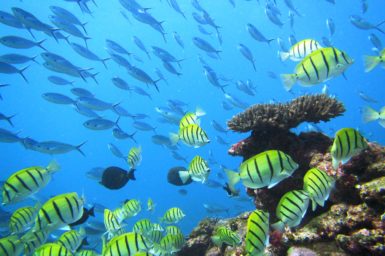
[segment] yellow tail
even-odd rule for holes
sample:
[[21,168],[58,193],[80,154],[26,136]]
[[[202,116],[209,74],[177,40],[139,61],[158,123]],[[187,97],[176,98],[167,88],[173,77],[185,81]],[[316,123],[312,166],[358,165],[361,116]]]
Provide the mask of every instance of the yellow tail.
[[297,78],[296,74],[281,74],[281,79],[284,85],[284,88],[288,91],[290,91],[292,87],[296,82]]
[[363,122],[366,123],[377,120],[380,118],[380,114],[372,108],[367,106],[363,108],[363,114],[362,119],[363,117]]
[[364,60],[365,72],[369,72],[373,70],[380,62],[381,61],[380,57],[376,56],[364,56]]

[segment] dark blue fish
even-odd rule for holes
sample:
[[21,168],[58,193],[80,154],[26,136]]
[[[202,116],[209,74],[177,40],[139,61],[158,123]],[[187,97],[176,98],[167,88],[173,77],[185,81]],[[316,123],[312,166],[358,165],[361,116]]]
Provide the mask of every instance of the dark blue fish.
[[151,84],[155,86],[157,90],[158,92],[159,90],[157,83],[159,80],[154,80],[144,71],[136,67],[133,66],[128,69],[128,73],[134,78],[148,85],[149,84]]
[[173,33],[173,37],[178,44],[181,48],[184,48],[184,43],[181,37],[178,33],[174,31]]
[[74,51],[80,55],[81,56],[90,60],[102,62],[106,69],[107,67],[105,62],[108,60],[110,60],[110,58],[106,58],[102,59],[98,57],[95,53],[92,52],[87,48],[75,43],[70,43],[70,45]]
[[247,29],[247,30],[252,37],[254,39],[261,42],[266,42],[267,44],[271,44],[269,43],[275,39],[268,39],[252,24],[248,23],[246,27]]
[[112,78],[112,81],[115,86],[123,90],[127,90],[127,91],[131,90],[131,88],[126,81],[121,78],[117,77],[113,77],[115,78]]
[[88,22],[83,23],[72,13],[69,11],[61,7],[57,6],[49,6],[50,10],[57,16],[75,25],[81,26],[86,34],[87,34],[87,32],[85,28],[85,26],[87,23]]
[[57,85],[73,85],[74,81],[69,81],[63,78],[56,76],[49,76],[47,79],[52,83],[53,83]]
[[0,62],[4,62],[10,64],[22,64],[31,61],[32,61],[36,63],[38,62],[35,60],[38,55],[31,57],[19,54],[5,54],[0,56]]
[[176,12],[180,14],[186,19],[186,17],[182,10],[181,10],[179,5],[176,0],[168,0],[168,1],[170,5]]
[[220,50],[216,50],[212,45],[203,39],[198,37],[193,37],[193,41],[194,45],[198,47],[200,49],[206,52],[207,53],[213,53],[219,56]]
[[115,51],[116,53],[123,54],[127,54],[129,56],[132,54],[129,52],[122,46],[116,42],[112,40],[108,39],[105,40],[107,49],[111,51]]
[[238,44],[238,49],[244,57],[252,63],[253,67],[253,68],[256,72],[255,61],[253,55],[251,51],[248,47],[243,44]]
[[139,49],[140,49],[144,52],[145,52],[149,59],[151,59],[150,55],[147,49],[144,44],[137,36],[133,36],[133,41]]
[[21,75],[24,80],[28,83],[28,81],[26,77],[25,77],[23,73],[29,66],[27,66],[21,69],[18,69],[10,64],[2,62],[0,62],[0,73],[7,74],[12,74],[17,73]]
[[9,13],[2,11],[0,11],[0,23],[16,28],[24,28],[23,24],[13,15]]
[[170,62],[165,61],[161,62],[163,63],[164,68],[172,74],[179,76],[183,74],[182,73],[178,72],[175,68]]
[[43,50],[47,50],[42,46],[42,44],[45,40],[45,39],[38,42],[34,42],[30,40],[21,37],[15,36],[4,36],[0,38],[0,43],[8,47],[14,48],[17,49],[28,49],[37,46],[43,49]]

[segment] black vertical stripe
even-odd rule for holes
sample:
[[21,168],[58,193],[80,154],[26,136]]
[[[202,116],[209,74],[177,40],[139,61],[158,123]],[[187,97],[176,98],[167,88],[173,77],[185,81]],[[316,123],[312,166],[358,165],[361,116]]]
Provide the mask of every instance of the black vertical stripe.
[[44,182],[44,177],[40,170],[39,169],[35,169],[36,172],[39,176],[42,182],[43,180]]
[[346,155],[349,155],[351,152],[350,137],[347,131],[345,129],[344,133],[346,137],[347,145],[348,149],[347,147],[347,151]]
[[[51,220],[49,215],[45,209],[43,207],[41,210],[43,214],[45,219],[47,220],[48,224],[51,224],[52,222],[52,220]],[[40,228],[41,230],[41,227]]]
[[344,150],[343,149],[342,142],[339,135],[337,135],[337,141],[339,144],[340,151],[339,158],[342,158],[343,156],[343,152]]
[[257,229],[261,230],[259,231],[263,233],[264,237],[265,238],[266,238],[266,234],[264,229],[263,228],[259,223],[252,219],[251,218],[251,223],[252,223],[257,227],[259,228]]
[[246,166],[246,170],[249,178],[252,183],[254,183],[254,181],[249,169],[249,165],[247,163]]
[[119,256],[122,255],[121,252],[119,242],[119,240],[116,240],[115,243],[117,250]]
[[74,216],[74,210],[72,205],[69,199],[67,198],[69,197],[65,197],[65,200],[69,209],[71,213],[71,217],[73,220]]
[[277,151],[278,156],[281,170],[280,172],[282,173],[283,170],[284,172],[283,160],[281,154],[281,152],[279,151]]
[[22,178],[21,179],[17,173],[15,176],[16,178],[21,184],[24,188],[31,192],[33,191],[26,183]]
[[139,251],[139,246],[138,241],[139,237],[138,239],[138,235],[139,234],[135,233],[135,245],[136,251]]
[[297,208],[298,208],[298,211],[301,212],[302,212],[302,210],[300,206],[299,204],[298,206],[298,203],[290,198],[290,197],[285,198],[293,205]]
[[310,56],[309,55],[309,59],[316,74],[317,80],[319,80],[319,73],[317,68],[313,61],[312,57]]
[[306,55],[307,51],[306,52],[307,43],[306,45],[307,41],[306,40],[303,44],[303,49],[304,53],[303,51],[303,56],[304,58],[307,54]]
[[7,256],[11,256],[4,245],[2,244],[4,243],[0,243],[0,247],[5,254]]
[[261,182],[262,184],[263,182],[263,178],[259,169],[258,163],[256,158],[254,158],[254,164],[256,172]]
[[66,222],[62,215],[61,211],[59,207],[55,201],[53,201],[52,204],[55,211],[60,220],[64,223],[66,223]]
[[303,63],[301,65],[303,70],[305,73],[309,81],[311,80],[311,78]]
[[129,254],[130,252],[130,248],[128,238],[126,234],[124,237],[124,239],[125,245],[128,252]]
[[336,50],[333,46],[332,48],[332,52],[333,50],[334,58],[337,65],[339,62],[338,55]]
[[341,54],[343,58],[347,65],[348,63],[349,65],[349,62],[346,57],[345,53],[342,51],[341,50]]
[[292,221],[294,220],[293,217],[285,213],[284,211],[280,210],[280,214],[284,216],[286,218]]
[[326,67],[327,72],[326,74],[326,78],[327,78],[329,77],[330,67],[325,55],[323,51],[321,49],[320,53],[321,51],[322,58]]
[[27,170],[26,172],[34,182],[37,188],[38,186],[39,188],[39,184],[33,174],[31,174],[30,170]]
[[270,182],[272,181],[274,174],[274,169],[273,167],[270,159],[269,154],[266,154],[266,158],[269,166],[270,172]]
[[297,217],[300,217],[297,213],[289,208],[284,204],[283,203],[281,207],[287,211],[288,212]]
[[[309,180],[316,186],[316,188],[312,187],[309,183],[309,186],[319,195],[320,192],[322,197],[324,197],[325,196],[322,189],[318,184],[318,183],[311,178],[309,176]],[[326,188],[325,186],[325,190],[326,192]]]

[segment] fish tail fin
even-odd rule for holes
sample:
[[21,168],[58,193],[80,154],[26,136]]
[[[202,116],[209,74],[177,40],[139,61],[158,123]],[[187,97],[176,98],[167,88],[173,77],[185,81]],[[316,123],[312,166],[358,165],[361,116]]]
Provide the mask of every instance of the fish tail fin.
[[56,160],[52,160],[46,168],[49,172],[53,173],[54,172],[58,172],[56,171],[60,170],[60,166]]
[[19,73],[27,83],[29,83],[23,72],[29,67],[29,65],[25,67],[18,71]]
[[274,38],[272,39],[268,39],[267,42],[270,47],[270,43],[275,40]]
[[32,61],[38,64],[40,63],[36,61],[36,58],[40,55],[36,55],[32,57],[31,60]]
[[179,140],[179,134],[175,133],[170,133],[169,136],[171,143],[173,146],[177,144]]
[[136,131],[131,134],[129,134],[129,138],[131,139],[136,143],[137,143],[136,138],[135,140],[134,135],[138,132]]
[[46,41],[46,39],[44,39],[42,40],[38,42],[37,41],[37,46],[41,48],[46,51],[48,50],[46,49],[42,46],[42,43]]
[[236,172],[229,169],[226,169],[225,167],[224,172],[225,172],[228,179],[228,186],[232,188],[234,188],[236,184],[240,181],[240,178],[239,173]]
[[135,173],[134,173],[136,169],[132,168],[133,169],[130,169],[127,175],[128,179],[131,180],[136,180]]
[[281,61],[285,61],[290,57],[290,53],[289,52],[279,51],[279,54]]
[[281,78],[284,85],[284,89],[285,87],[286,91],[290,91],[292,87],[296,82],[297,81],[297,77],[296,74],[281,74]]
[[154,81],[153,80],[153,84],[158,92],[159,92],[159,89],[157,83],[162,79],[160,78],[158,79]]
[[184,61],[186,59],[181,59],[176,61],[179,67],[180,69],[181,67],[180,62]]
[[199,117],[206,115],[206,113],[201,107],[197,106],[196,109],[195,114],[198,118]]
[[95,72],[97,73],[91,74],[91,78],[95,81],[96,84],[99,84],[96,78],[96,77],[99,73],[100,72]]
[[89,212],[87,212],[89,216],[91,216],[95,217],[95,206],[93,206],[87,211]]
[[178,174],[183,184],[185,184],[191,177],[188,171],[179,171]]
[[339,166],[340,161],[338,160],[334,157],[332,157],[332,166],[335,171]]
[[14,126],[11,119],[17,115],[15,114],[8,117],[5,117],[6,121],[13,127]]
[[84,141],[84,142],[80,144],[77,146],[76,145],[76,150],[80,153],[85,157],[86,156],[82,150],[81,151],[81,147],[88,141]]
[[364,62],[365,72],[369,72],[371,71],[380,63],[381,59],[380,60],[379,56],[364,56]]
[[81,236],[85,236],[86,235],[86,231],[85,231],[84,227],[80,227],[79,231],[78,231]]
[[251,61],[254,71],[256,71],[255,62],[254,60]]
[[379,123],[384,129],[385,127],[385,120],[383,119],[379,121]]
[[68,36],[64,36],[64,40],[68,43],[66,44],[70,44],[69,37],[70,39],[70,35],[66,35]]
[[87,37],[87,36],[83,38],[84,41],[87,49],[88,49],[88,45],[87,40],[90,40],[91,38],[92,37]]
[[311,198],[312,206],[312,211],[315,211],[317,207],[317,203],[315,199]]
[[363,122],[366,123],[377,120],[380,118],[380,113],[373,109],[373,108],[367,106],[363,108],[363,114],[362,119],[363,117]]
[[285,226],[283,222],[281,221],[279,221],[275,223],[270,226],[275,230],[282,232],[284,231]]
[[88,34],[85,27],[88,23],[89,22],[83,22],[85,23],[81,23],[81,25],[80,25],[85,33]]
[[104,58],[106,59],[101,59],[101,61],[106,69],[108,69],[106,63],[104,63],[112,58]]

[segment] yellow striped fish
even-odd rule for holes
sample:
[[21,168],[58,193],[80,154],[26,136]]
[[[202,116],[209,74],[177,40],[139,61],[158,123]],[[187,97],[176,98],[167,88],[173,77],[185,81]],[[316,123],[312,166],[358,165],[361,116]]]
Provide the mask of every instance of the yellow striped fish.
[[327,173],[316,168],[311,168],[313,169],[308,170],[305,175],[303,180],[304,182],[303,190],[307,192],[312,202],[312,210],[315,211],[317,204],[323,207],[326,200],[328,200],[331,191],[334,187],[335,179],[327,174]]
[[140,165],[142,159],[141,150],[142,152],[141,146],[137,147],[132,147],[129,152],[128,154],[127,161],[129,165],[132,169],[134,169],[139,165]]
[[187,171],[179,171],[179,175],[183,183],[186,183],[190,178],[195,181],[205,183],[209,175],[210,171],[210,169],[207,163],[203,158],[198,155],[193,158],[189,164],[188,169]]
[[33,224],[37,213],[40,207],[40,203],[37,203],[34,207],[30,207],[30,206],[20,208],[15,211],[11,216],[9,224],[9,228],[12,234],[17,234],[21,233],[30,228],[32,224]]
[[229,229],[224,226],[221,226],[217,228],[211,237],[211,239],[216,246],[221,247],[223,243],[224,243],[233,247],[240,244],[241,242],[241,240],[238,234]]
[[135,199],[129,199],[131,200],[126,200],[123,205],[122,208],[124,210],[125,218],[127,218],[135,216],[141,211],[141,203],[139,200]]
[[366,123],[373,121],[379,120],[379,124],[383,127],[385,128],[385,107],[382,107],[379,112],[370,107],[367,106],[363,108],[363,121]]
[[300,190],[294,190],[286,193],[282,196],[280,200],[276,209],[276,215],[279,221],[273,224],[272,227],[278,230],[283,231],[285,225],[289,227],[295,227],[299,225],[307,211],[309,203],[309,196],[306,191]]
[[137,252],[139,253],[135,253],[134,256],[152,256],[154,255],[148,252]]
[[168,234],[162,238],[159,244],[159,246],[161,249],[161,251],[167,252],[170,254],[172,254],[178,251],[182,248],[185,241],[183,234],[178,234],[174,235],[172,234]]
[[181,209],[177,207],[174,207],[167,210],[164,215],[161,219],[161,221],[167,224],[177,223],[186,216]]
[[35,226],[34,230],[43,230],[52,231],[68,225],[75,222],[81,218],[83,213],[84,205],[84,199],[79,197],[75,191],[71,193],[61,194],[50,199],[41,207],[36,217]]
[[155,229],[151,231],[145,236],[149,241],[151,241],[153,243],[160,243],[160,242],[163,237],[163,231]]
[[24,251],[25,255],[31,255],[34,251],[45,243],[48,237],[48,233],[46,231],[42,230],[36,231],[31,230],[24,235],[21,238],[24,244]]
[[100,255],[96,252],[92,250],[82,250],[78,251],[75,255],[76,256],[98,256]]
[[352,128],[345,128],[338,130],[335,136],[333,144],[331,150],[332,161],[332,165],[334,169],[338,168],[340,163],[345,164],[352,157],[356,155],[368,147],[366,139],[356,130]]
[[301,41],[300,41],[295,44],[290,48],[288,52],[279,52],[281,60],[285,61],[289,58],[294,61],[299,61],[311,53],[317,50],[322,48],[322,46],[316,41],[312,39],[306,39]]
[[74,253],[82,243],[82,242],[86,237],[86,232],[84,228],[80,228],[79,231],[75,230],[71,230],[66,232],[62,234],[56,242],[56,243],[61,245],[63,246],[70,251]]
[[51,179],[52,174],[60,169],[59,165],[53,160],[46,168],[40,167],[31,167],[23,169],[11,175],[5,182],[2,188],[2,199],[3,197],[2,205],[18,202],[23,200],[37,192],[41,189],[46,186]]
[[281,76],[285,89],[289,91],[292,87],[297,81],[303,86],[310,86],[324,82],[345,72],[349,66],[353,64],[354,61],[344,52],[332,47],[322,48],[315,51],[308,55],[296,66],[294,74],[282,74]]
[[147,241],[145,239],[142,235],[132,232],[129,233],[126,233],[115,237],[110,240],[106,245],[105,241],[104,241],[102,253],[103,256],[132,255],[138,252],[148,251],[151,247],[151,244]]
[[191,112],[187,112],[181,119],[179,124],[179,128],[182,129],[187,126],[191,124],[201,125],[200,124],[199,116],[200,117],[205,115],[205,112],[201,109],[198,106],[195,113]]
[[121,221],[119,221],[115,214],[110,210],[109,209],[105,209],[104,212],[104,224],[107,231],[108,238],[110,238],[120,234],[122,234],[122,232],[124,232],[121,225]]
[[177,235],[178,234],[182,234],[182,232],[179,227],[171,225],[169,226],[167,226],[166,229],[166,233],[169,234]]
[[384,49],[380,52],[379,56],[364,56],[364,60],[365,72],[369,72],[373,70],[378,64],[382,63],[382,64],[385,68],[385,49]]
[[12,235],[12,236],[5,237],[0,239],[0,255],[3,256],[17,256],[21,254],[23,250],[24,247],[23,244],[16,235]]
[[181,140],[187,145],[192,146],[195,148],[201,147],[201,146],[205,145],[210,142],[210,141],[206,133],[199,125],[195,124],[190,124],[180,129],[178,134],[171,133],[170,135],[170,139],[172,143],[172,145],[174,145],[180,140]]
[[132,231],[134,232],[145,236],[148,233],[153,230],[153,226],[150,220],[146,218],[139,220],[134,224],[133,229]]
[[151,211],[150,212],[154,211],[156,204],[155,205],[153,201],[150,197],[147,201],[147,211]]
[[245,240],[246,246],[245,248],[248,255],[262,255],[265,249],[269,242],[269,213],[262,210],[254,210],[248,218],[246,236]]
[[265,187],[272,188],[282,180],[291,176],[294,171],[298,168],[298,164],[292,160],[290,156],[278,150],[268,150],[252,157],[248,159],[241,164],[239,168],[240,171],[239,174],[235,172],[230,170],[225,170],[229,180],[229,186],[234,187],[237,182],[241,180],[244,186],[255,189]]
[[73,254],[63,246],[58,244],[52,243],[46,243],[40,247],[35,251],[34,256],[73,256]]

